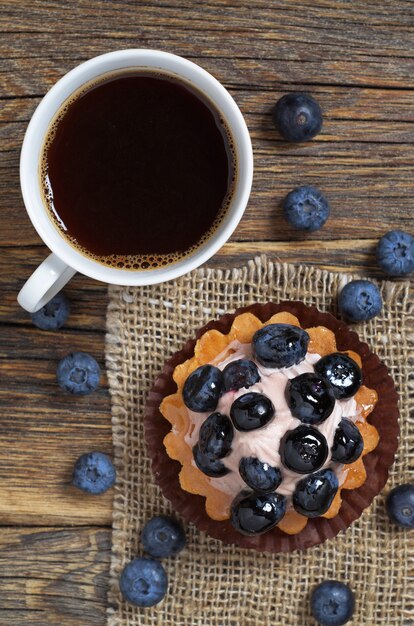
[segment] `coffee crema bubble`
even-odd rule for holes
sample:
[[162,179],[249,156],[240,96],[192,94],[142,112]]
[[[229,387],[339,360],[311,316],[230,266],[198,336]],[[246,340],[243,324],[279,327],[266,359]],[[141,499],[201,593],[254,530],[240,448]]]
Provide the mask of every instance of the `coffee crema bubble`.
[[126,70],[103,76],[79,89],[63,104],[50,125],[43,145],[39,172],[45,205],[56,228],[72,246],[87,257],[106,266],[133,271],[161,268],[171,265],[191,255],[206,243],[222,222],[231,203],[237,178],[237,159],[232,136],[226,122],[211,101],[202,93],[180,78],[162,72]]

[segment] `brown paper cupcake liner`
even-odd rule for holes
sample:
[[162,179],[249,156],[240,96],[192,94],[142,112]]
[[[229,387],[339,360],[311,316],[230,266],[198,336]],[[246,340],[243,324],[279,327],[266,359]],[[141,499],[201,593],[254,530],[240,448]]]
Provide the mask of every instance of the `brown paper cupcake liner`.
[[[197,331],[195,339],[189,340],[180,351],[175,353],[167,363],[151,389],[147,401],[145,421],[145,437],[155,479],[166,498],[170,500],[174,509],[187,520],[209,535],[226,543],[265,552],[288,552],[307,549],[334,537],[359,517],[385,485],[398,445],[398,398],[394,383],[386,367],[364,342],[360,341],[357,334],[330,314],[321,312],[315,307],[309,307],[300,302],[291,301],[278,303],[256,304],[238,309],[232,314],[226,314]],[[163,440],[172,427],[159,411],[160,403],[165,396],[175,393],[177,388],[172,376],[175,367],[193,356],[196,342],[209,329],[216,329],[225,334],[229,332],[235,316],[249,311],[265,323],[272,315],[286,310],[296,316],[304,328],[323,325],[335,333],[338,350],[352,350],[360,355],[362,362],[363,380],[365,385],[377,391],[379,400],[368,419],[378,430],[380,438],[377,448],[362,458],[368,475],[366,481],[359,489],[341,491],[342,504],[337,516],[331,519],[319,518],[309,519],[305,528],[297,535],[289,535],[276,528],[262,535],[252,537],[243,535],[236,531],[229,521],[215,521],[208,516],[205,510],[205,498],[182,490],[179,481],[180,463],[171,459],[166,452]]]

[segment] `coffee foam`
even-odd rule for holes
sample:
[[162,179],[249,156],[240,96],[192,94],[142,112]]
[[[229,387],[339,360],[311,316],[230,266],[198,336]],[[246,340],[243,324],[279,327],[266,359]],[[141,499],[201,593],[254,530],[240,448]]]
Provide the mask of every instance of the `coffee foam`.
[[[68,98],[61,107],[50,124],[42,147],[39,172],[42,194],[50,218],[57,229],[76,250],[85,256],[103,265],[130,271],[159,269],[176,263],[192,255],[204,245],[214,234],[222,222],[231,204],[237,179],[237,156],[233,138],[225,120],[218,112],[216,107],[207,96],[179,76],[159,71],[120,70],[116,72],[109,73],[86,84]],[[167,254],[115,255],[100,256],[93,254],[83,246],[74,238],[69,235],[54,205],[53,192],[49,181],[47,159],[48,150],[53,142],[60,123],[70,107],[79,97],[100,84],[117,77],[131,74],[159,77],[181,83],[198,97],[208,101],[211,112],[215,113],[217,125],[226,137],[225,144],[231,156],[229,160],[229,168],[232,175],[226,197],[212,225],[201,238],[198,243],[185,250]]]

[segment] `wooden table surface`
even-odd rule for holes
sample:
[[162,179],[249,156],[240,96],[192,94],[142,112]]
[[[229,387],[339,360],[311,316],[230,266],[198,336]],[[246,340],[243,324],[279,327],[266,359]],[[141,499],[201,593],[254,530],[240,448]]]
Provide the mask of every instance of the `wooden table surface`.
[[[111,453],[110,403],[106,382],[89,398],[66,397],[55,384],[56,362],[70,350],[90,351],[103,366],[106,286],[78,274],[64,290],[72,301],[72,314],[65,328],[56,334],[35,330],[28,315],[16,305],[16,293],[47,252],[28,219],[20,194],[18,166],[20,148],[27,122],[44,94],[62,75],[82,61],[103,52],[130,47],[161,48],[187,57],[203,66],[225,85],[241,108],[251,132],[255,162],[254,186],[246,214],[231,240],[214,260],[218,265],[240,263],[258,252],[267,252],[285,261],[317,264],[323,267],[362,271],[366,276],[381,276],[373,261],[376,239],[392,227],[413,231],[414,153],[414,5],[412,1],[256,0],[148,0],[144,2],[129,0],[0,0],[0,212],[0,335],[0,479],[0,626],[100,626],[105,624],[107,578],[110,556],[111,492],[99,498],[81,496],[69,485],[74,459],[93,448]],[[273,104],[284,92],[308,91],[318,99],[324,112],[324,129],[314,141],[300,145],[286,145],[273,128],[270,114]],[[316,184],[327,194],[332,208],[330,220],[321,231],[305,236],[292,231],[282,217],[281,200],[291,188],[304,183]]]

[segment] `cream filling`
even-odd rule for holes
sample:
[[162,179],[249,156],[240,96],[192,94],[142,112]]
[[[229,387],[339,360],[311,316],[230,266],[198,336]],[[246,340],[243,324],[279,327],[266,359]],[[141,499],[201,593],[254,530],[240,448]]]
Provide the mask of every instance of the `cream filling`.
[[[252,358],[252,344],[242,344],[235,339],[226,349],[225,353],[219,355],[211,362],[222,371],[230,362],[243,358],[248,358],[255,362],[260,373],[261,381],[250,387],[224,393],[215,410],[230,417],[230,408],[235,399],[248,392],[254,391],[266,395],[272,402],[275,408],[275,415],[266,426],[248,432],[234,431],[231,453],[221,461],[231,471],[223,477],[207,479],[214,488],[235,497],[240,491],[248,488],[240,476],[238,469],[241,458],[252,456],[281,470],[283,478],[281,485],[277,488],[277,492],[290,498],[298,481],[305,476],[295,473],[283,466],[279,452],[280,442],[287,432],[299,426],[301,422],[291,414],[285,396],[287,381],[301,374],[314,371],[314,365],[321,357],[317,354],[308,352],[303,362],[288,368],[275,369],[264,367]],[[346,417],[356,422],[361,415],[354,397],[344,400],[336,400],[333,412],[322,424],[315,426],[325,437],[330,451],[332,446],[335,432],[342,418]],[[192,448],[198,441],[200,427],[210,413],[198,413],[187,409],[190,426],[183,440]],[[340,486],[344,482],[348,471],[346,466],[332,461],[330,452],[322,469],[329,467],[336,473]],[[227,356],[229,350],[233,352]]]

